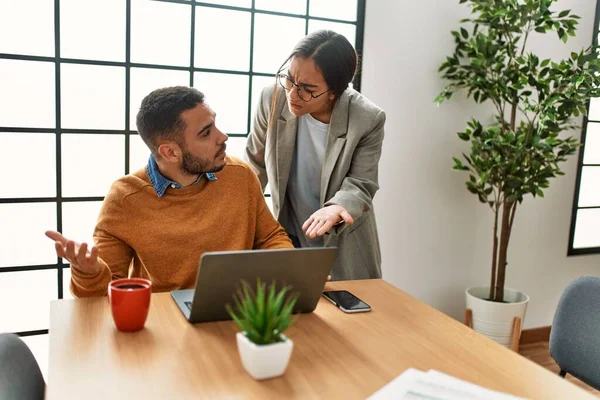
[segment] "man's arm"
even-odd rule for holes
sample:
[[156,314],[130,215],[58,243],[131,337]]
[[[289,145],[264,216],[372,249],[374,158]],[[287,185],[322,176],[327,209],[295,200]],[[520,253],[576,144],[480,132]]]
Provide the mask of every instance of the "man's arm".
[[125,243],[105,230],[99,228],[103,218],[101,213],[94,235],[94,240],[98,249],[99,259],[103,267],[97,273],[86,273],[81,271],[77,268],[72,268],[71,291],[75,297],[82,297],[103,296],[107,294],[108,285],[111,280],[125,278],[128,276],[129,267],[133,258],[134,251]]
[[101,296],[106,295],[109,282],[114,279],[127,277],[130,264],[134,255],[133,249],[126,243],[118,237],[119,227],[127,221],[123,205],[122,191],[118,190],[120,182],[116,182],[111,188],[103,203],[98,219],[94,234],[95,246],[88,250],[88,244],[75,242],[66,238],[59,233],[50,231],[45,234],[55,241],[56,252],[59,257],[65,257],[71,265],[71,292],[77,297]]
[[[46,234],[49,238],[55,241],[55,247],[57,255],[66,259],[70,263],[71,269],[71,291],[75,297],[83,297],[102,296],[106,294],[108,284],[111,280],[113,276],[109,265],[119,265],[117,261],[113,264],[109,264],[99,256],[98,246],[92,246],[90,250],[87,243],[79,243],[64,237],[61,233],[53,231],[47,231]],[[127,268],[131,260],[130,256],[126,268],[120,270],[126,274],[118,274],[113,278],[125,277],[127,272]],[[108,241],[102,240],[98,242],[104,246]],[[109,259],[116,259],[109,255]],[[127,258],[122,257],[123,261]]]

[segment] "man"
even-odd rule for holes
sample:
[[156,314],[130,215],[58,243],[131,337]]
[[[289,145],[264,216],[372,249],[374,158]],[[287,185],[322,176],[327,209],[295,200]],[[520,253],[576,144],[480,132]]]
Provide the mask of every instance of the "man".
[[57,232],[49,231],[45,234],[54,240],[57,254],[69,260],[72,272],[71,291],[77,297],[105,295],[110,280],[133,276],[152,280],[154,292],[194,287],[199,256],[206,251],[288,248],[293,247],[283,228],[275,220],[267,207],[256,174],[243,162],[226,156],[226,142],[229,137],[217,128],[215,122],[216,115],[204,101],[204,95],[196,89],[187,87],[171,87],[156,90],[144,98],[136,120],[139,134],[152,152],[147,167],[116,181],[105,198],[94,233],[95,246],[89,249],[86,243],[78,244]]

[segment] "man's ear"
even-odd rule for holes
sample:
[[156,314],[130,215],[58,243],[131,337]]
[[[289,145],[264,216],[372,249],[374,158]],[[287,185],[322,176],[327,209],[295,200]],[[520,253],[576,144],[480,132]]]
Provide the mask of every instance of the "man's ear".
[[182,152],[180,148],[177,144],[173,142],[166,141],[159,144],[157,151],[158,153],[166,162],[178,164],[181,159]]

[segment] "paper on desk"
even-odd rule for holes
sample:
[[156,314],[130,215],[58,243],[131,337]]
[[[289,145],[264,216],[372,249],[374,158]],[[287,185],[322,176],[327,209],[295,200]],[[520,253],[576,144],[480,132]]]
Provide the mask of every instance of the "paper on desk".
[[493,391],[453,377],[434,370],[430,370],[425,372],[410,368],[372,395],[368,400],[385,400],[389,399],[400,400],[425,400],[429,399],[434,400],[524,400],[514,396]]

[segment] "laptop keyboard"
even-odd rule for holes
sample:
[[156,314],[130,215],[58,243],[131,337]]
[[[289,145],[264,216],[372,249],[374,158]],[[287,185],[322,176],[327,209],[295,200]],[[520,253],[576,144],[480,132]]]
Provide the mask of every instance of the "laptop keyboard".
[[186,301],[184,303],[191,312],[191,310],[192,302]]

